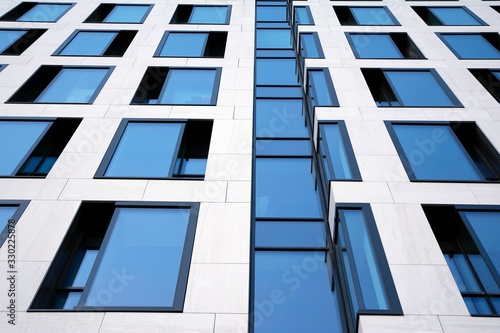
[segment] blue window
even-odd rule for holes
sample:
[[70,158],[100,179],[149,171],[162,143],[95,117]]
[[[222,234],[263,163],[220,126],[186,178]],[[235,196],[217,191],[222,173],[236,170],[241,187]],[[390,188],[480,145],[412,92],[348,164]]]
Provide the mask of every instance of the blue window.
[[73,118],[75,119],[49,119],[45,120],[41,119],[34,120],[0,119],[0,154],[2,157],[0,164],[0,176],[4,177],[17,176],[34,176],[43,177],[47,175],[78,126],[81,119]]
[[382,26],[399,25],[399,23],[389,10],[387,7],[368,7],[334,6],[335,12],[342,26],[343,25],[373,25],[375,26],[380,25]]
[[469,70],[483,86],[499,103],[500,101],[500,69],[469,69]]
[[256,85],[274,85],[289,86],[298,85],[298,75],[296,69],[297,64],[295,59],[267,58],[256,59]]
[[[79,211],[51,266],[38,294],[31,305],[31,309],[83,310],[102,311],[110,310],[159,311],[182,311],[197,219],[198,204],[176,203],[167,204],[138,202],[126,203],[89,203],[83,202]],[[141,236],[136,231],[141,229]],[[116,281],[111,286],[110,281]]]
[[439,33],[438,35],[442,40],[459,59],[500,59],[500,36],[496,33],[472,33],[468,34],[446,33]]
[[269,4],[264,1],[257,2],[256,11],[256,18],[257,22],[287,22],[287,7],[284,5],[276,5],[276,2],[269,2]]
[[337,229],[335,235],[335,244],[339,252],[340,264],[344,282],[350,301],[349,311],[352,318],[357,321],[357,314],[362,314],[366,311],[372,314],[377,313],[401,314],[402,311],[389,268],[377,230],[374,219],[368,205],[341,205],[337,206],[336,215]]
[[75,56],[123,56],[123,55],[138,31],[82,31],[76,30],[59,49],[55,51],[54,55]]
[[304,32],[299,34],[299,45],[300,53],[303,58],[324,58],[324,56],[319,39],[318,34],[315,32],[307,33],[309,32]]
[[[220,80],[221,68],[180,68],[158,67],[149,67],[146,72],[131,103],[134,104],[149,104],[194,105],[215,105],[217,100],[218,88]],[[149,83],[153,81],[157,83],[153,86]]]
[[423,206],[424,211],[437,239],[449,268],[462,295],[465,303],[471,315],[500,316],[500,250],[497,237],[500,230],[500,212],[499,207],[483,206]]
[[256,48],[263,49],[291,49],[293,40],[290,29],[257,29],[256,34]]
[[301,25],[314,25],[314,21],[312,15],[310,11],[309,6],[294,6],[294,20],[296,24]]
[[397,107],[401,106],[408,107],[461,107],[460,103],[436,72],[433,70],[395,70],[363,69],[362,71],[372,94],[378,106],[386,106]]
[[307,91],[308,99],[309,103],[313,106],[339,106],[337,98],[330,75],[328,69],[320,69],[309,69],[307,73],[308,77]]
[[428,181],[466,181],[470,182],[487,181],[494,181],[499,179],[499,169],[497,164],[500,159],[499,155],[475,124],[476,123],[456,123],[386,123],[404,166],[411,180]]
[[0,55],[20,55],[42,35],[45,33],[46,29],[20,29],[16,30],[12,29],[0,29]]
[[303,107],[303,103],[301,99],[257,99],[255,106],[256,128],[256,136],[259,138],[269,138],[267,139],[292,137],[299,138],[308,138],[309,136],[304,117]]
[[421,53],[406,33],[345,33],[356,57],[357,58],[386,58],[391,59],[414,58],[424,58]]
[[224,57],[226,41],[227,39],[227,32],[176,32],[170,31],[165,33],[158,49],[155,53],[155,56],[160,57],[209,57],[220,58]]
[[153,5],[125,4],[100,4],[85,21],[85,23],[143,23],[153,6]]
[[212,121],[199,121],[177,122],[124,120],[119,128],[112,144],[109,148],[97,172],[95,177],[118,178],[187,178],[204,179],[212,128]]
[[178,6],[169,24],[229,24],[231,8],[231,6],[200,5],[178,5]]
[[23,2],[13,9],[5,14],[0,19],[0,21],[8,21],[31,22],[56,22],[75,4],[67,3],[47,3],[27,2]]
[[318,152],[322,161],[323,170],[325,174],[323,179],[330,180],[359,180],[361,179],[354,155],[345,126],[344,122],[340,122],[336,123],[319,123],[319,135]]
[[10,234],[14,234],[9,237],[13,240],[15,237],[15,227],[17,222],[28,205],[28,201],[14,201],[0,200],[0,248],[7,238],[8,239]]
[[417,7],[413,7],[416,13],[430,26],[466,26],[487,25],[475,15],[466,7],[428,7],[421,6]]

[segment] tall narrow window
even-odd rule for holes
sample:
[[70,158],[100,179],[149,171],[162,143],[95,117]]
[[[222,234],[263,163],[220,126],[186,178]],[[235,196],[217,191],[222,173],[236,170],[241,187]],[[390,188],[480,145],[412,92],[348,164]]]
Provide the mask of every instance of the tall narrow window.
[[0,200],[0,249],[7,238],[15,240],[15,230],[12,230],[16,227],[17,222],[26,208],[29,202],[27,201],[20,201]]
[[314,22],[309,6],[294,6],[294,22],[299,25],[314,25]]
[[328,69],[319,69],[308,69],[307,73],[308,77],[307,92],[308,100],[313,107],[318,106],[339,106],[337,98],[333,85],[331,77],[329,73]]

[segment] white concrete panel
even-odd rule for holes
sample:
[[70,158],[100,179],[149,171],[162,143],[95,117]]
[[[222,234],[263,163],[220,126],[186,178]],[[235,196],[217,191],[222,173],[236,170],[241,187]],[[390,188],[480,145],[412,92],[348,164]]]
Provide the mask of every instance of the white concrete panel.
[[150,180],[148,183],[144,192],[143,201],[178,201],[201,202],[224,202],[226,197],[227,187],[227,181],[193,181],[171,180],[161,181],[163,180]]
[[500,189],[497,185],[499,184],[470,184],[469,186],[478,202],[482,204],[500,204]]
[[251,174],[252,159],[250,154],[246,155],[224,154],[210,154],[207,165],[205,176],[205,180],[250,180]]
[[66,179],[46,179],[8,178],[0,179],[0,199],[38,199],[57,200],[67,181]]
[[356,158],[363,181],[408,181],[408,177],[398,156],[374,155],[357,155]]
[[250,154],[252,146],[252,124],[251,120],[215,120],[214,123],[210,147],[210,152],[216,154]]
[[85,179],[70,179],[60,196],[60,199],[65,200],[141,200],[148,181],[146,180],[97,179],[93,179],[89,180]]
[[497,318],[478,317],[464,316],[439,316],[439,320],[442,326],[445,333],[470,333],[474,332],[489,333],[498,333],[500,330],[500,323]]
[[396,203],[428,203],[451,204],[474,204],[478,202],[472,191],[467,184],[441,183],[422,183],[414,182],[410,183],[404,182],[390,182],[388,184],[392,195]]
[[248,316],[244,314],[216,314],[215,323],[215,328],[214,333],[248,333]]
[[435,333],[443,333],[439,320],[437,316],[410,315],[400,316],[385,316],[361,315],[359,323],[358,333]]
[[249,203],[251,199],[251,181],[228,181],[227,191],[226,202],[240,202]]
[[356,155],[360,154],[369,155],[395,155],[397,154],[383,121],[364,121],[346,120],[346,124],[353,148]]
[[335,181],[331,183],[331,187],[336,203],[362,203],[366,202],[387,203],[392,203],[393,201],[389,188],[385,182],[347,182]]
[[101,162],[104,153],[62,153],[58,158],[47,177],[47,179],[67,178],[79,178],[92,179],[96,173],[97,169]]

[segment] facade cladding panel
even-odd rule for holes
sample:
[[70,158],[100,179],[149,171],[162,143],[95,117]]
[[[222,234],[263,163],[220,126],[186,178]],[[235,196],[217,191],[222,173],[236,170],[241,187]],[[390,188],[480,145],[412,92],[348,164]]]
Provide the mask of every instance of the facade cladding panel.
[[242,333],[392,333],[500,333],[500,180],[500,0],[427,1],[409,0],[208,1],[160,0],[1,0],[0,11],[0,332],[57,333],[179,332]]

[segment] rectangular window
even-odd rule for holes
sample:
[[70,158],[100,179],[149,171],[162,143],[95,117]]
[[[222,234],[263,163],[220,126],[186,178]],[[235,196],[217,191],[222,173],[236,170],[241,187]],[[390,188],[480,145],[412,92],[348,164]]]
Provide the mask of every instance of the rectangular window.
[[11,240],[15,238],[15,230],[13,233],[12,229],[16,226],[17,222],[28,205],[29,201],[20,201],[0,200],[0,248],[4,243],[6,239],[8,239],[10,234],[14,234],[13,236],[10,236]]
[[469,70],[490,94],[500,103],[500,69],[469,69]]
[[319,39],[317,32],[303,32],[299,34],[299,48],[301,57],[306,58],[324,58],[324,56]]
[[182,311],[196,226],[199,204],[191,203],[169,203],[125,202],[116,203],[102,202],[83,202],[37,294],[30,307],[31,310],[55,310],[100,311]]
[[257,1],[256,12],[256,22],[287,22],[287,5],[282,5],[278,2],[268,1]]
[[143,23],[149,13],[153,7],[153,5],[127,4],[100,4],[84,22],[87,23]]
[[69,56],[111,56],[122,57],[138,31],[109,31],[91,31],[77,30],[55,51],[54,55]]
[[95,177],[114,178],[158,178],[162,179],[171,178],[180,178],[203,179],[207,161],[213,122],[199,120],[170,122],[153,120],[123,120],[97,172]]
[[327,68],[314,68],[312,69],[308,69],[307,74],[307,86],[306,93],[308,100],[312,107],[319,106],[339,106],[339,104],[333,85],[331,77]]
[[259,85],[282,86],[292,86],[299,85],[296,58],[260,58],[256,60],[256,84]]
[[498,33],[437,33],[438,36],[459,59],[500,59],[500,37]]
[[318,153],[322,162],[322,172],[324,172],[324,179],[328,181],[331,180],[361,180],[361,175],[360,175],[352,148],[344,122],[329,123],[325,123],[319,122],[318,149]]
[[487,25],[487,24],[470,11],[467,7],[429,7],[420,6],[411,8],[422,18],[427,25],[432,26],[470,26]]
[[394,69],[361,69],[377,106],[390,107],[461,107],[462,105],[440,77],[434,69],[420,69],[416,70],[412,69],[404,70]]
[[41,36],[48,30],[46,29],[0,29],[0,55],[20,55],[30,46]]
[[387,122],[386,125],[409,177],[413,181],[456,181],[473,182],[498,181],[500,173],[500,156],[493,146],[479,129],[476,124],[471,122],[435,123],[424,122],[420,123],[394,122]]
[[0,164],[0,177],[25,176],[32,176],[45,177],[51,169],[78,126],[82,119],[75,118],[41,119],[31,120],[13,119],[0,119],[0,156],[2,156]]
[[[132,100],[131,104],[155,104],[160,105],[164,104],[177,105],[216,105],[221,72],[221,68],[182,68],[160,67],[148,67],[146,72]],[[154,86],[149,82],[155,82]]]
[[310,138],[305,121],[302,99],[290,99],[286,98],[280,99],[263,99],[257,98],[255,104],[256,130],[255,134],[257,138],[265,138],[269,139],[278,138]]
[[426,59],[406,33],[346,33],[347,38],[356,58],[366,59],[401,59],[405,58],[410,59]]
[[197,32],[188,32],[166,31],[159,46],[155,53],[155,57],[195,57],[218,58],[223,58],[224,56],[227,37],[227,32]]
[[314,22],[309,6],[294,6],[294,20],[295,24],[300,25],[314,25]]
[[366,25],[383,26],[400,25],[399,23],[389,10],[387,7],[365,7],[343,6],[333,6],[334,10],[342,26],[343,25],[350,25],[357,26]]
[[94,101],[113,69],[109,67],[89,67],[57,66],[45,65],[40,67],[16,93],[10,98],[8,102],[13,103],[61,103],[84,104],[89,104]]
[[497,236],[500,231],[500,207],[482,206],[438,206],[424,205],[423,208],[429,222],[450,270],[461,293],[465,303],[471,315],[500,316],[500,250]]
[[347,300],[351,318],[356,321],[359,315],[364,313],[375,314],[402,314],[402,310],[383,248],[371,210],[367,204],[338,204],[336,210],[336,229],[334,243],[337,249],[337,259],[340,264],[340,279],[348,295]]
[[0,17],[0,21],[36,22],[56,22],[75,4],[69,3],[47,3],[27,2],[23,2],[2,16]]
[[230,19],[231,7],[230,5],[219,6],[213,5],[178,5],[176,10],[169,24],[229,24]]
[[261,49],[292,49],[293,40],[292,36],[291,29],[267,29],[261,28],[256,30],[256,48]]

